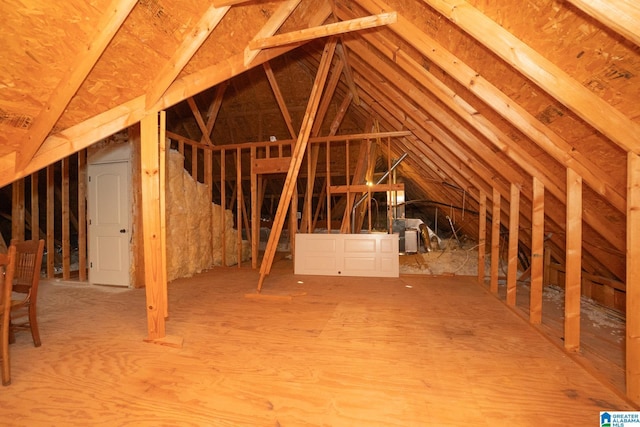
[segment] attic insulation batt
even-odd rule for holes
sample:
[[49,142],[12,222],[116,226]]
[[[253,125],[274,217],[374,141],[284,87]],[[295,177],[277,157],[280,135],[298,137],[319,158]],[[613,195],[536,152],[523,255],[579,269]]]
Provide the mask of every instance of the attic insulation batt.
[[[210,190],[208,186],[194,180],[184,168],[184,156],[177,151],[170,150],[167,157],[166,213],[167,231],[167,279],[171,281],[177,278],[189,277],[215,265],[222,265],[222,235],[223,225],[221,221],[220,206],[213,204],[209,201]],[[233,213],[229,210],[225,210],[224,233],[226,237],[226,265],[233,265],[237,263],[237,230],[233,229]],[[249,259],[250,248],[247,242],[243,242],[242,260]]]

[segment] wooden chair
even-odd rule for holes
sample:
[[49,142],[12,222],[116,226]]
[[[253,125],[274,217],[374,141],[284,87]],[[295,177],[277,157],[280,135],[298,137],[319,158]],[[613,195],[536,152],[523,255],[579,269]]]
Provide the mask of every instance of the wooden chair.
[[13,291],[13,299],[11,302],[11,313],[10,342],[14,341],[13,333],[18,330],[30,330],[35,348],[41,345],[37,320],[37,297],[44,246],[44,240],[40,240],[32,240],[22,241],[12,240],[11,245],[16,247],[16,261]]
[[0,343],[2,359],[2,384],[5,386],[11,384],[10,371],[9,338],[11,303],[11,295],[14,276],[16,249],[14,246],[9,246],[7,254],[0,254],[0,322],[1,336]]

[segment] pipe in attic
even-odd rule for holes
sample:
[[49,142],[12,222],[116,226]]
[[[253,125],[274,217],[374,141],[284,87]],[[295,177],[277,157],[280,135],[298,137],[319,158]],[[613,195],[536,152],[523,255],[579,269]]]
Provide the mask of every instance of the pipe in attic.
[[[385,172],[381,178],[376,182],[376,185],[382,183],[397,166],[409,155],[405,152],[392,164],[389,170]],[[354,216],[356,208],[369,196],[365,194],[355,203],[352,209],[351,216],[352,221],[351,224],[351,231],[354,232],[355,224],[355,216]]]

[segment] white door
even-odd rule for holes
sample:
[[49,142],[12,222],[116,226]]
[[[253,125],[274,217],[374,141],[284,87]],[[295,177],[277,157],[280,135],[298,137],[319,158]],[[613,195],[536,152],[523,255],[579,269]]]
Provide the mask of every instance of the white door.
[[295,239],[294,274],[341,276],[386,277],[399,277],[399,236],[395,234],[311,234],[297,233]]
[[95,284],[129,286],[130,282],[129,268],[130,264],[129,244],[131,233],[130,227],[129,174],[129,162],[118,162],[116,163],[92,164],[88,165],[88,188],[89,282]]

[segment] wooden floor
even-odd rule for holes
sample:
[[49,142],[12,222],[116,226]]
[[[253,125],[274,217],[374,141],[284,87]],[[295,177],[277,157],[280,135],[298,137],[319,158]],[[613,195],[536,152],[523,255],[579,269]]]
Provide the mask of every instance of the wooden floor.
[[290,262],[280,261],[265,281],[261,298],[254,298],[259,273],[248,269],[218,269],[170,283],[170,315],[166,333],[184,338],[183,348],[171,348],[143,342],[146,335],[145,291],[43,281],[39,298],[42,347],[34,348],[27,334],[21,333],[11,347],[12,385],[0,389],[1,425],[30,426],[123,426],[429,426],[433,425],[514,426],[559,426],[598,425],[600,410],[635,410],[624,399],[605,386],[498,299],[469,279],[404,276],[398,279],[294,276]]

